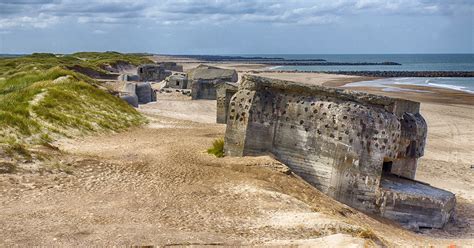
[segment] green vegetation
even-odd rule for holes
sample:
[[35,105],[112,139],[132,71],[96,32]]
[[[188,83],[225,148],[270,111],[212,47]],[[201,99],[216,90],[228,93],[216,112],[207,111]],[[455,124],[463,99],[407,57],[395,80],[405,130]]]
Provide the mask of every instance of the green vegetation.
[[31,153],[26,149],[25,145],[18,143],[11,143],[6,147],[5,152],[6,154],[10,156],[20,155],[21,156],[28,159],[31,159]]
[[131,54],[123,54],[115,52],[107,52],[103,53],[93,52],[81,52],[68,55],[58,55],[46,53],[35,53],[28,56],[0,59],[0,77],[5,77],[21,72],[43,71],[54,67],[59,66],[66,68],[86,68],[93,71],[105,74],[109,72],[104,69],[108,66],[115,67],[120,64],[126,64],[137,65],[153,62],[145,57]]
[[212,147],[207,150],[208,153],[211,154],[212,154],[219,158],[222,157],[224,157],[224,139],[220,138],[219,139],[215,139],[213,142]]
[[103,68],[107,66],[115,66],[121,63],[125,65],[134,64],[149,63],[148,59],[135,55],[128,55],[112,52],[105,53],[78,53],[70,55],[59,56],[52,54],[34,54],[26,57],[0,59],[0,152],[2,148],[8,156],[18,155],[24,158],[32,158],[27,148],[32,145],[39,145],[48,146],[50,142],[59,137],[69,137],[96,132],[109,131],[116,131],[144,123],[145,119],[133,108],[123,101],[99,88],[100,83],[87,75],[71,70],[75,65],[108,74]]

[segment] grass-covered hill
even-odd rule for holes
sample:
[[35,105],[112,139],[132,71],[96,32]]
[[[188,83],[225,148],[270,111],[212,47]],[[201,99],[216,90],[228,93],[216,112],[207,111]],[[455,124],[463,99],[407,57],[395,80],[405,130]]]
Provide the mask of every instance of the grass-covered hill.
[[113,68],[119,65],[136,65],[148,63],[152,63],[150,60],[143,56],[132,54],[124,54],[116,52],[107,52],[103,53],[95,52],[81,52],[77,53],[64,55],[59,55],[47,53],[35,53],[28,56],[0,59],[0,78],[4,78],[20,72],[28,72],[49,69],[53,67],[58,66],[81,72],[81,69],[93,72],[100,76],[106,75],[110,72],[106,68]]
[[121,54],[114,52],[105,53],[79,53],[68,55],[38,54],[21,57],[0,59],[0,155],[13,157],[27,154],[30,147],[47,146],[52,141],[60,137],[70,137],[97,132],[116,131],[143,123],[145,119],[134,109],[118,98],[101,89],[100,83],[93,78],[74,70],[78,68],[86,68],[87,72],[96,71],[104,75],[110,75],[104,68],[119,65],[137,65],[143,63],[150,63],[149,59],[136,55]]

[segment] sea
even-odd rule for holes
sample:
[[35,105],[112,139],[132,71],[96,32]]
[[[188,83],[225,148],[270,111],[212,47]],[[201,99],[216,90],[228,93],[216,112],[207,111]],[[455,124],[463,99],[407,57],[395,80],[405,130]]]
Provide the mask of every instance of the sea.
[[[348,66],[341,65],[335,66],[277,66],[269,67],[270,70],[296,71],[397,71],[474,71],[474,54],[225,54],[227,55],[247,57],[270,57],[297,60],[308,60],[323,59],[329,62],[341,62],[356,63],[369,62],[373,63],[388,62],[396,62],[402,65],[370,65]],[[386,91],[405,90],[402,88],[397,88],[396,85],[414,85],[447,88],[466,92],[474,94],[474,77],[463,78],[449,77],[425,78],[405,78],[388,78],[370,81],[352,83],[345,86],[366,86],[383,87]],[[24,56],[24,54],[0,54],[0,57],[11,57]]]
[[[315,59],[323,59],[329,62],[348,62],[352,63],[369,62],[396,62],[402,65],[371,65],[349,66],[276,66],[268,68],[274,70],[292,71],[296,70],[301,71],[474,71],[474,54],[253,54],[251,55],[240,55],[244,56],[276,57],[287,59],[302,59],[306,60]],[[474,93],[474,78],[469,78],[442,77],[438,78],[389,78],[366,82],[359,82],[353,86],[359,85],[364,86],[377,86],[382,87],[388,85],[387,90],[396,90],[395,85],[399,84],[429,86],[433,87],[448,88],[463,91],[470,93]]]

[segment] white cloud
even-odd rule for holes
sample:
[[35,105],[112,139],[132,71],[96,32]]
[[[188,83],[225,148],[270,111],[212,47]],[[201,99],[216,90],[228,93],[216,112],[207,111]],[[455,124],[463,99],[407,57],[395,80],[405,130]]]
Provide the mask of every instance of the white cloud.
[[103,34],[108,33],[106,31],[98,29],[97,29],[92,32],[95,34]]
[[81,24],[93,23],[108,24],[120,24],[134,22],[147,21],[165,25],[188,24],[209,24],[239,22],[286,24],[308,25],[333,23],[338,21],[346,15],[368,14],[399,15],[427,15],[438,14],[446,15],[462,13],[472,14],[474,10],[474,2],[470,0],[361,0],[326,0],[312,1],[296,0],[292,1],[260,0],[239,1],[235,0],[212,0],[207,1],[189,0],[104,0],[98,1],[86,0],[82,1],[72,0],[1,0],[0,5],[0,29],[31,28],[46,28],[57,23],[67,17]]
[[33,17],[27,16],[20,16],[9,18],[1,18],[0,21],[0,29],[8,29],[20,27],[46,28],[47,27],[53,24],[57,23],[59,18],[55,16],[48,16],[41,13],[41,14],[38,15]]

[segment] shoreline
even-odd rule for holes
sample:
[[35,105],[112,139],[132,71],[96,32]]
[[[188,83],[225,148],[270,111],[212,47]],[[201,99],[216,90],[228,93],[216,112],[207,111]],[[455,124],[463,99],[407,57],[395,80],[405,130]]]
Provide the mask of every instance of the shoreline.
[[[350,83],[365,81],[370,81],[387,78],[391,78],[387,72],[369,72],[365,73],[349,72],[338,74],[338,72],[297,71],[277,70],[268,70],[274,66],[269,66],[263,63],[255,63],[255,61],[205,61],[191,58],[155,55],[151,58],[156,62],[173,61],[183,64],[185,71],[201,64],[205,64],[230,69],[235,69],[239,74],[239,78],[243,74],[252,74],[267,77],[305,83],[316,84],[328,87],[339,87],[350,90],[355,90],[364,91],[375,94],[380,94],[400,98],[409,98],[409,100],[434,102],[441,103],[474,104],[474,94],[459,90],[454,89],[430,86],[412,85],[396,85],[397,88],[405,89],[408,91],[384,91],[382,87],[372,87],[368,86],[360,87],[343,87]],[[462,72],[436,71],[415,72],[403,71],[405,72],[392,72],[401,77],[413,77],[414,72],[423,75],[431,75],[431,77],[442,77],[439,75],[458,75]],[[474,71],[466,73],[474,77]]]
[[267,72],[290,73],[316,73],[333,74],[340,75],[359,76],[376,77],[383,78],[406,77],[463,77],[467,78],[474,77],[474,71],[313,71],[291,70],[275,70],[281,67],[279,66],[273,66],[264,68],[267,70],[261,70],[258,72]]
[[[459,90],[441,87],[417,85],[394,85],[401,90],[395,91],[383,90],[391,86],[384,87],[370,86],[355,86],[347,87],[347,84],[365,81],[373,81],[385,78],[381,77],[377,77],[359,76],[321,73],[310,72],[300,73],[294,73],[288,72],[284,73],[276,72],[250,72],[253,74],[273,78],[306,83],[315,83],[322,86],[347,89],[347,90],[362,91],[374,94],[382,95],[416,101],[421,102],[428,102],[448,104],[459,104],[472,105],[474,102],[474,94]],[[320,79],[319,83],[317,79]]]
[[[268,66],[262,64],[224,63],[207,63],[207,64],[223,68],[238,70],[239,76],[246,74],[252,74],[265,77],[345,89],[365,92],[373,94],[416,101],[421,103],[420,110],[428,125],[427,143],[424,156],[420,159],[416,179],[427,183],[433,186],[453,192],[456,196],[458,203],[456,208],[458,223],[469,223],[464,226],[453,224],[441,230],[431,230],[420,235],[421,239],[437,237],[439,241],[445,239],[451,239],[457,243],[466,238],[472,238],[474,222],[474,195],[472,190],[474,186],[474,171],[471,167],[474,156],[472,152],[474,145],[472,141],[474,136],[474,94],[452,89],[415,85],[398,85],[396,86],[410,91],[384,91],[382,87],[346,87],[346,84],[363,81],[369,81],[387,78],[383,77],[348,75],[328,73],[284,71],[268,70]],[[186,63],[186,67],[196,66],[202,62]]]

